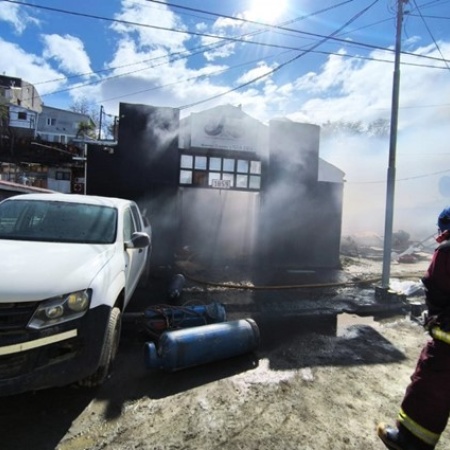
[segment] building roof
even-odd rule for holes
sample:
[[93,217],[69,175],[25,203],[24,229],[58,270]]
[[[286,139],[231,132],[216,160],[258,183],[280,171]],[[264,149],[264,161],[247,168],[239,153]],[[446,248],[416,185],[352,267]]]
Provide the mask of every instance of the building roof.
[[51,193],[55,191],[53,191],[48,189],[25,185],[8,181],[0,180],[0,190],[7,191],[11,191],[27,193]]

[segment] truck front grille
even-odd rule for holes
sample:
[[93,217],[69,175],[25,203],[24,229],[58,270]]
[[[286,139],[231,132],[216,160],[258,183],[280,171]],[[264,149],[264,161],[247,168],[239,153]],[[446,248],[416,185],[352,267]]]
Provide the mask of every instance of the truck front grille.
[[7,331],[25,328],[29,321],[37,306],[38,302],[17,302],[13,303],[0,303],[0,331]]
[[[18,349],[13,353],[4,355],[0,355],[0,381],[27,374],[42,367],[48,366],[72,359],[82,350],[82,342],[76,338],[71,339],[22,351]],[[20,346],[20,343],[25,343],[32,342],[40,338],[36,333],[22,332],[0,333],[0,350],[9,346]],[[40,337],[45,337],[41,334]]]
[[28,360],[27,354],[21,354],[9,355],[0,357],[0,380],[12,378],[21,374],[26,371],[25,368],[27,366]]

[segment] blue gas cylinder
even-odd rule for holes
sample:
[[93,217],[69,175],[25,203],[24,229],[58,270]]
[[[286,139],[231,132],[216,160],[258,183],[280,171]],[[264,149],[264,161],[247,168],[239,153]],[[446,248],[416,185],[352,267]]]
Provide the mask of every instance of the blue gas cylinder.
[[214,302],[207,305],[178,306],[160,305],[155,305],[144,310],[144,319],[143,323],[146,330],[149,334],[159,336],[165,331],[182,328],[193,327],[226,321],[226,311],[224,305],[218,302]]
[[161,369],[169,371],[174,371],[240,355],[254,351],[258,347],[260,340],[259,328],[253,319],[240,319],[242,320],[231,321],[164,332],[159,339],[157,345],[153,342],[146,342],[144,348],[144,358],[146,367],[150,369]]

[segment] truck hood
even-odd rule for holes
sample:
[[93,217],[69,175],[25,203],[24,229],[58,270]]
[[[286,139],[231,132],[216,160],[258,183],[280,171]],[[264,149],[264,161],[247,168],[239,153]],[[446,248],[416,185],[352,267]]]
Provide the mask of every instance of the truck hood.
[[6,240],[0,240],[0,302],[20,302],[41,300],[79,290],[88,288],[99,271],[115,253],[115,245],[79,244]]

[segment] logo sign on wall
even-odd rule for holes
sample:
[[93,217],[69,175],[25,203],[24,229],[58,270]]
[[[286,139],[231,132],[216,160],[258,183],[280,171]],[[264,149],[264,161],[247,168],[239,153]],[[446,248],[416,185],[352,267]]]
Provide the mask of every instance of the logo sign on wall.
[[246,151],[252,152],[257,151],[258,145],[258,131],[261,126],[260,122],[245,115],[228,115],[222,110],[219,114],[204,113],[192,114],[191,119],[191,146],[201,148],[213,148],[225,150]]

